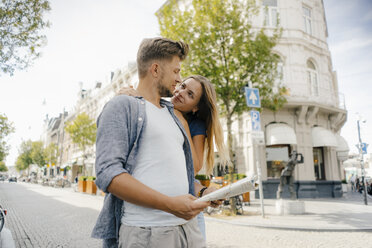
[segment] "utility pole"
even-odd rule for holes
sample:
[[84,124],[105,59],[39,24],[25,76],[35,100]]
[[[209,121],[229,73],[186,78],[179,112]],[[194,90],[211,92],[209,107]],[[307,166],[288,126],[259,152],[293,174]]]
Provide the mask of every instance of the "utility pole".
[[[360,133],[360,117],[357,121],[358,132],[359,144],[359,152],[361,164],[361,171],[362,175],[363,189],[364,201],[365,205],[368,205],[367,200],[367,189],[365,180],[365,176],[364,161],[363,156],[362,141]],[[365,122],[364,120],[363,122]]]

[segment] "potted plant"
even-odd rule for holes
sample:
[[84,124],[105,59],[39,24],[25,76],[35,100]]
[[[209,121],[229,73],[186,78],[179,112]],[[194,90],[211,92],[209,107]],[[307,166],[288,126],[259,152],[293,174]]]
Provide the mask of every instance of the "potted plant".
[[202,185],[206,187],[209,187],[210,183],[210,180],[208,176],[204,174],[199,174],[195,176],[195,179],[199,180]]
[[344,179],[341,181],[342,185],[342,190],[345,194],[348,190],[347,189],[347,183],[346,179]]
[[86,193],[92,194],[96,194],[97,188],[95,184],[95,180],[96,178],[92,176],[89,176],[88,178],[87,176],[86,185],[87,183],[86,188]]
[[78,179],[78,191],[81,192],[86,192],[86,181],[87,177],[85,176],[80,176]]

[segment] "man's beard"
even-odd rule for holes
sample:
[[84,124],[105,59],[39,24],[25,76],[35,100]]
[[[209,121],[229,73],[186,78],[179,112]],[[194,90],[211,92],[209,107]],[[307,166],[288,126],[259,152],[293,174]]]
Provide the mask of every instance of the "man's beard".
[[161,97],[172,97],[173,95],[171,91],[162,84],[164,78],[163,74],[159,79],[157,86],[158,92]]

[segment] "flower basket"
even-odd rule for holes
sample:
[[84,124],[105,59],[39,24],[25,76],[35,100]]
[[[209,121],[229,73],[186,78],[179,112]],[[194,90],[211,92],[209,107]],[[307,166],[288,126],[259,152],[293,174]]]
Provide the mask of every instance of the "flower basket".
[[210,180],[208,176],[203,174],[199,174],[195,176],[195,179],[199,180],[202,185],[206,187],[209,187],[210,183]]
[[91,194],[96,194],[97,190],[97,188],[95,184],[95,177],[88,177],[86,181],[86,193]]
[[78,191],[81,192],[86,192],[86,188],[87,186],[86,181],[87,177],[81,176],[80,176],[78,180]]

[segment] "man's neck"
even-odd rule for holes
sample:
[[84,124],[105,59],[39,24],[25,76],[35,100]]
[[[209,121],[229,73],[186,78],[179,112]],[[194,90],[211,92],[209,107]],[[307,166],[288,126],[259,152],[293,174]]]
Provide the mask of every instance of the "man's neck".
[[144,79],[140,79],[139,82],[137,89],[136,89],[139,94],[146,100],[158,107],[160,108],[160,100],[161,96],[160,96],[157,88],[154,83],[149,80]]

